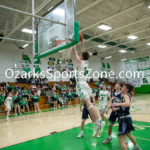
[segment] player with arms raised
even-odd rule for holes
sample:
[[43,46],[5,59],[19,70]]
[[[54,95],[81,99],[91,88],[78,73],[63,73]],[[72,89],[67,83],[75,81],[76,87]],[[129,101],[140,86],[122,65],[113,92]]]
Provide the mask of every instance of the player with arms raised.
[[92,122],[94,123],[94,130],[93,137],[97,137],[99,135],[101,127],[101,122],[99,118],[99,114],[97,110],[93,105],[90,100],[91,93],[92,93],[91,89],[88,84],[86,80],[88,72],[87,69],[88,69],[88,65],[89,53],[85,51],[85,49],[83,40],[83,36],[80,32],[81,49],[81,52],[82,54],[80,58],[77,52],[76,47],[75,45],[72,49],[72,50],[76,63],[77,68],[76,69],[76,75],[75,73],[76,81],[76,88],[80,98],[81,102],[85,104],[90,114]]

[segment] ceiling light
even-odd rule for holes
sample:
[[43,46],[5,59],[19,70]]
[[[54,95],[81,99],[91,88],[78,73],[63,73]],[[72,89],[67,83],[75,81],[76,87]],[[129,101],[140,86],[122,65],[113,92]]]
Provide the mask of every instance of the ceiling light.
[[109,57],[105,57],[105,59],[109,59],[113,57],[111,56],[107,56]]
[[119,61],[126,61],[128,59],[122,59]]
[[121,49],[123,50],[119,50],[120,53],[126,53],[128,51]]
[[107,31],[113,28],[109,26],[102,24],[104,25],[99,25],[98,28],[103,30]]
[[65,14],[65,13],[64,9],[60,8],[56,8],[53,12],[55,15],[64,16]]
[[99,48],[106,48],[108,46],[104,45],[98,45]]
[[150,10],[150,5],[148,7]]
[[133,40],[138,38],[138,37],[133,35],[129,35],[129,36],[126,37]]
[[24,48],[28,46],[30,44],[26,44],[22,46]]
[[150,46],[150,43],[147,43],[148,46]]
[[[27,33],[32,34],[33,32],[31,29],[27,29],[25,28],[20,31]],[[37,32],[35,31],[34,31],[35,34]]]
[[92,55],[92,53],[88,53],[91,55]]

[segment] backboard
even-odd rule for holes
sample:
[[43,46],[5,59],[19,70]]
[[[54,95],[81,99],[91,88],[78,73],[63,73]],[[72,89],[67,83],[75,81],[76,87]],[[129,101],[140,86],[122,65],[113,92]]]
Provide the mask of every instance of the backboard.
[[78,22],[75,21],[76,12],[75,11],[75,0],[63,0],[62,2],[50,10],[44,17],[54,21],[58,23],[51,22],[44,20],[41,19],[38,24],[38,50],[36,58],[40,58],[55,53],[64,49],[66,49],[74,45],[79,42],[79,26]]

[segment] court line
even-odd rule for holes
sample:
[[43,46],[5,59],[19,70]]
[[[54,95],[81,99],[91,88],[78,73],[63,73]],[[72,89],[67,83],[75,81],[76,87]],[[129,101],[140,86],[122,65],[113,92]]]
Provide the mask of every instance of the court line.
[[[146,138],[137,137],[136,135],[136,138],[142,140],[146,141],[150,141],[150,139]],[[93,131],[93,128],[87,127],[84,128],[89,129]],[[102,132],[108,133],[108,131],[104,131]],[[116,131],[115,133],[117,134]]]

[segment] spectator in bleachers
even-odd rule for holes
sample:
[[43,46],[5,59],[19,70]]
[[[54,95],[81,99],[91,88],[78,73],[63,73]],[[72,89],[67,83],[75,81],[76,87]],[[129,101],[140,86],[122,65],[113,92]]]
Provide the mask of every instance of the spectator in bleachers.
[[40,112],[42,111],[40,110],[38,102],[39,102],[40,98],[37,94],[36,90],[33,95],[32,97],[31,95],[31,100],[33,101],[34,109],[35,113],[37,110]]
[[2,112],[1,108],[4,103],[5,98],[5,94],[3,93],[1,93],[0,96],[0,112]]
[[52,96],[48,96],[48,102],[50,106],[50,109],[54,107],[54,102],[51,97]]
[[57,109],[58,107],[58,100],[57,96],[58,98],[56,91],[53,91],[52,95],[51,96],[51,97],[54,102],[54,109]]
[[19,95],[19,98],[20,102],[19,103],[21,108],[21,112],[24,113],[25,111],[25,107],[29,113],[29,107],[27,101],[27,99],[24,95],[24,94],[21,95]]
[[66,105],[66,95],[65,91],[62,91],[61,95],[62,101],[62,107],[65,107]]
[[19,102],[20,102],[20,100],[18,96],[18,90],[13,97],[13,103],[15,111],[14,109],[15,113],[16,116],[17,114],[17,110],[19,115],[21,114]]

